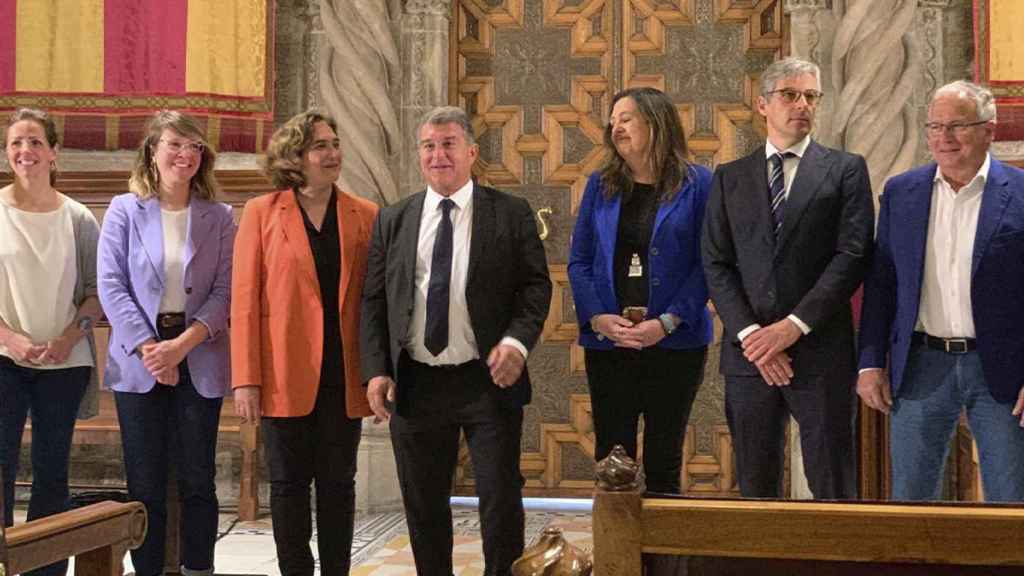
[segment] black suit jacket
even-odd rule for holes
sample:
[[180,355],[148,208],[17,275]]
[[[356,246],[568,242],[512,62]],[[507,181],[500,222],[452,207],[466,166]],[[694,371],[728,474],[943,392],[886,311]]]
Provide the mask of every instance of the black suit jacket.
[[754,323],[766,326],[793,313],[812,329],[788,350],[797,376],[819,374],[834,370],[853,370],[856,361],[850,300],[868,269],[873,246],[874,206],[866,163],[861,156],[827,148],[812,141],[802,157],[784,208],[784,219],[777,241],[773,233],[767,179],[767,163],[763,146],[747,157],[719,166],[715,173],[703,228],[702,252],[709,292],[725,327],[721,356],[721,371],[727,375],[758,375],[756,367],[744,358],[736,333]]
[[[466,296],[469,315],[481,361],[485,361],[492,348],[505,336],[511,336],[531,350],[539,338],[549,309],[552,289],[543,245],[538,236],[535,219],[528,203],[523,199],[474,183],[472,226]],[[374,226],[368,256],[361,315],[361,368],[364,383],[374,376],[389,375],[397,382],[397,412],[404,414],[411,381],[398,372],[398,362],[402,350],[408,346],[408,332],[414,304],[416,254],[421,216],[426,192],[422,191],[380,211]],[[503,401],[519,406],[529,403],[531,394],[528,372],[525,368],[517,384],[505,389],[493,387]]]

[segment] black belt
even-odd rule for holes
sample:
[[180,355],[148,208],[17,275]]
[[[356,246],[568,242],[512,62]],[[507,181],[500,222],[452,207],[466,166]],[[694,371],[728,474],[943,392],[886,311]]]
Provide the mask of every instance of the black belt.
[[460,364],[453,364],[433,365],[410,359],[413,365],[420,369],[427,370],[433,370],[449,372],[464,370],[480,364],[478,359],[471,360]]
[[923,344],[930,348],[952,354],[964,354],[976,350],[977,343],[975,338],[946,338],[933,336],[922,332],[914,332],[912,339],[913,344]]
[[162,313],[157,315],[156,320],[157,326],[160,328],[172,328],[185,326],[186,319],[184,312],[178,313]]

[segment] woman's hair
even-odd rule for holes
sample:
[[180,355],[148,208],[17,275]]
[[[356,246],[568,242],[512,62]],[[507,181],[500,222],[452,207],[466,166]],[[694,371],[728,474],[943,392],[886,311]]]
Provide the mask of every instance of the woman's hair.
[[263,169],[274,185],[280,189],[297,189],[305,186],[307,182],[302,170],[302,156],[312,143],[315,123],[324,122],[337,133],[337,123],[331,116],[316,110],[309,110],[292,117],[276,130],[271,137],[263,162]]
[[[653,88],[643,87],[623,90],[614,95],[609,110],[613,110],[616,103],[624,97],[633,99],[640,114],[650,126],[650,151],[655,190],[663,202],[671,200],[687,178],[689,163],[687,159],[689,153],[684,131],[674,104],[662,91]],[[634,183],[632,171],[614,145],[611,122],[609,120],[604,131],[605,161],[599,170],[605,189],[606,196],[611,197],[621,192],[632,190]]]
[[[40,109],[28,108],[19,108],[10,114],[4,129],[4,146],[6,149],[7,141],[7,134],[11,126],[18,122],[27,120],[37,123],[43,128],[46,139],[51,149],[56,149],[59,145],[56,125],[52,118],[44,111]],[[57,168],[54,162],[50,167],[50,185],[55,186],[57,178]]]
[[190,182],[190,196],[208,200],[214,200],[219,192],[219,187],[214,175],[214,167],[216,154],[207,141],[203,130],[193,118],[183,113],[172,110],[160,110],[150,119],[145,129],[144,136],[138,147],[136,158],[129,180],[129,189],[139,197],[143,199],[159,196],[159,187],[160,175],[154,160],[155,152],[162,134],[168,129],[185,138],[190,139],[202,145],[202,150],[199,169]]

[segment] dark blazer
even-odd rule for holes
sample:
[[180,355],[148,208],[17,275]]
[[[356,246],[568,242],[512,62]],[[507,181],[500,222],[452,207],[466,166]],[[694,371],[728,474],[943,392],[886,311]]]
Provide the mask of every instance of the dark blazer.
[[[675,349],[697,348],[705,346],[711,341],[712,326],[706,304],[708,296],[700,254],[700,233],[711,180],[711,172],[703,166],[691,165],[686,182],[670,202],[659,204],[650,244],[648,317],[654,318],[666,312],[674,314],[682,320],[677,330],[659,342],[657,346]],[[596,172],[589,179],[578,212],[577,222],[573,235],[568,270],[580,331],[580,345],[589,348],[612,349],[614,344],[606,339],[598,339],[589,322],[594,315],[607,313],[620,314],[621,310],[615,290],[613,265],[621,205],[621,193],[606,199],[600,174]]]
[[[533,214],[526,200],[474,183],[471,242],[466,290],[466,300],[480,359],[485,362],[490,351],[505,336],[513,337],[530,350],[537,342],[549,310],[552,289],[543,244],[539,238]],[[380,211],[374,226],[368,253],[367,273],[363,293],[361,327],[362,378],[364,383],[374,376],[389,375],[397,382],[397,412],[405,415],[407,394],[397,367],[400,353],[408,345],[407,336],[414,304],[416,254],[421,216],[426,192],[422,191]],[[518,382],[507,389],[494,388],[504,401],[520,406],[529,402],[531,393],[528,373],[525,368]]]
[[703,231],[703,259],[710,295],[725,326],[720,364],[723,374],[756,376],[759,372],[743,355],[736,333],[754,323],[766,326],[793,313],[813,330],[788,350],[797,375],[820,374],[835,370],[854,369],[854,338],[850,299],[864,277],[870,263],[874,221],[870,181],[863,157],[824,147],[812,141],[805,152],[787,198],[782,225],[777,242],[774,234],[768,194],[766,155],[763,146],[747,157],[719,166],[715,173]]
[[[971,301],[979,353],[986,382],[993,397],[1003,403],[1014,402],[1024,382],[1024,340],[1019,335],[1024,319],[1024,171],[993,159],[982,197],[972,258]],[[875,260],[866,282],[860,338],[860,368],[885,367],[888,353],[893,397],[899,396],[912,336],[918,317],[931,203],[936,165],[932,163],[889,179],[881,199]]]

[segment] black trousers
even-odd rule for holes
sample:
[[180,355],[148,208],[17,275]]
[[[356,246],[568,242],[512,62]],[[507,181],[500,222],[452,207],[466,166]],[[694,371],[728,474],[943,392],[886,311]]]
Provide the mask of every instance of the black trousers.
[[787,386],[770,386],[760,377],[726,376],[725,398],[727,419],[733,443],[740,491],[744,497],[778,498],[782,496],[782,479],[786,424],[790,413],[800,426],[800,438],[806,477],[814,497],[820,499],[850,499],[856,497],[853,424],[855,373],[845,371],[841,374],[798,376]]
[[300,417],[263,417],[261,421],[270,478],[272,524],[281,576],[311,576],[314,572],[314,561],[310,548],[312,529],[310,498],[311,483],[315,481],[317,538],[321,574],[328,576],[349,574],[355,511],[355,479],[358,447],[361,437],[361,419],[348,419],[345,410],[345,392],[343,387],[320,387],[313,411],[309,415]]
[[639,416],[644,417],[643,462],[648,492],[679,493],[681,487],[682,447],[690,411],[702,381],[707,348],[680,350],[652,347],[640,351],[623,349],[603,350],[585,349],[585,362],[596,438],[595,459],[599,461],[607,456],[616,444],[623,446],[632,458],[637,459],[637,437]]
[[400,483],[418,576],[448,576],[452,574],[452,553],[453,537],[450,501],[453,476],[457,460],[460,431],[464,433],[470,451],[479,499],[486,575],[509,575],[512,562],[522,554],[524,547],[524,515],[521,492],[524,481],[519,466],[523,408],[499,402],[497,389],[484,362],[474,361],[452,369],[434,368],[414,362],[403,353],[400,367],[401,381],[398,385],[407,387],[407,409],[403,415],[393,414],[390,424]]

